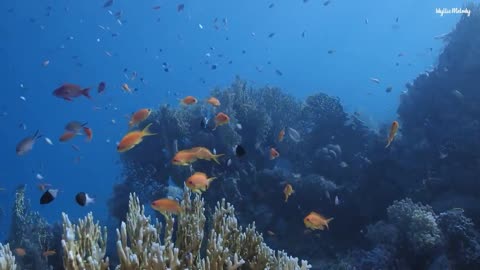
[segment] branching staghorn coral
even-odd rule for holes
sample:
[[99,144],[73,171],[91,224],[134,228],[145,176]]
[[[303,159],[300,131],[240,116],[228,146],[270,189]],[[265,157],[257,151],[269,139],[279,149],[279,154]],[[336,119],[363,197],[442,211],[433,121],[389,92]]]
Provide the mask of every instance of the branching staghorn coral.
[[107,270],[109,262],[108,258],[104,259],[106,251],[107,231],[106,227],[103,228],[103,235],[101,226],[97,223],[94,222],[92,213],[91,212],[82,220],[80,219],[78,225],[72,224],[65,213],[62,213],[63,219],[63,233],[62,237],[63,257],[63,262],[65,270]]
[[[217,204],[211,220],[211,229],[208,238],[204,238],[206,219],[204,213],[204,202],[198,194],[194,195],[193,200],[191,191],[185,189],[184,198],[181,204],[182,211],[178,218],[176,231],[174,228],[175,219],[169,214],[165,215],[166,224],[165,228],[157,219],[153,225],[150,217],[145,216],[144,209],[135,193],[130,195],[129,210],[126,220],[117,231],[117,247],[120,263],[115,269],[122,270],[146,269],[151,270],[174,269],[191,269],[210,270],[225,269],[234,270],[246,265],[250,269],[272,269],[303,270],[312,267],[305,261],[301,261],[300,266],[297,258],[291,257],[282,251],[276,252],[268,247],[264,242],[262,235],[257,232],[254,224],[249,226],[244,230],[238,226],[233,206],[222,201]],[[64,215],[64,228],[71,228],[65,231],[64,239],[71,236],[74,227]],[[94,225],[96,233],[93,235],[99,235],[100,226],[93,224],[93,218],[90,214],[86,219],[90,221],[88,228]],[[86,243],[103,243],[97,239]],[[75,261],[66,256],[65,259],[69,262]],[[81,252],[86,252],[86,249],[75,249]],[[78,254],[81,259],[86,254]],[[102,258],[104,256],[98,256],[97,260]],[[105,250],[101,249],[103,255]]]
[[11,251],[9,245],[9,244],[4,245],[0,243],[0,270],[16,270],[17,266],[15,262],[15,257]]

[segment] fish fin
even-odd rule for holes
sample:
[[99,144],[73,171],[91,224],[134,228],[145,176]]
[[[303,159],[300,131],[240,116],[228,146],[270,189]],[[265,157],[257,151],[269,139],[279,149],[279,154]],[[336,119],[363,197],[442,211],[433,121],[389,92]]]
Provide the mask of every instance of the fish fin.
[[218,158],[224,155],[225,154],[221,154],[217,155],[213,155],[212,159],[218,164],[220,165],[220,161],[219,163]]
[[333,220],[335,218],[330,218],[326,220],[325,225],[326,228],[329,229],[329,225],[328,227],[329,222]]
[[147,125],[142,131],[143,136],[152,136],[158,134],[156,133],[151,133],[149,129],[150,127],[153,123],[151,123]]
[[384,147],[387,148],[390,146],[390,145],[392,141],[389,140],[387,143],[388,144]]
[[212,177],[207,179],[208,185],[214,180],[218,177]]
[[91,88],[86,88],[82,90],[82,94],[88,98],[90,99],[92,98],[89,93],[90,89]]

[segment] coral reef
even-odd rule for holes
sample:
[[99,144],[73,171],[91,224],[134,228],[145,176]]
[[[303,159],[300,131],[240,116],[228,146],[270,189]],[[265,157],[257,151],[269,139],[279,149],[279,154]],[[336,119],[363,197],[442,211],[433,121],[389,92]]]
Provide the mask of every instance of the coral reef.
[[103,270],[108,269],[108,258],[104,259],[106,251],[107,230],[104,226],[103,234],[100,224],[94,222],[92,213],[90,213],[82,220],[80,219],[78,225],[73,225],[68,218],[68,214],[62,213],[63,221],[63,230],[62,241],[61,241],[63,249],[63,262],[65,270]]
[[16,263],[20,269],[34,269],[42,270],[47,269],[48,265],[46,257],[42,256],[42,252],[50,249],[53,244],[53,235],[50,226],[44,218],[42,218],[38,212],[34,212],[30,210],[29,201],[25,195],[25,186],[21,186],[17,188],[15,195],[15,203],[12,212],[12,218],[10,232],[8,239],[9,244],[13,248],[21,248],[26,251],[26,255],[17,259]]
[[4,245],[0,243],[0,269],[3,270],[16,270],[17,266],[15,262],[15,257],[11,251],[9,245],[9,244]]
[[[224,201],[218,202],[210,222],[211,226],[208,238],[204,238],[206,221],[203,199],[197,193],[191,200],[192,194],[185,188],[184,195],[181,205],[182,210],[178,218],[176,231],[174,228],[175,218],[169,214],[165,215],[165,226],[157,220],[153,224],[150,217],[145,216],[144,208],[135,194],[131,194],[129,198],[129,210],[125,220],[117,231],[117,251],[120,263],[115,269],[121,270],[140,269],[237,269],[243,266],[253,269],[307,269],[311,267],[305,260],[299,263],[297,258],[289,256],[283,251],[274,251],[265,244],[262,236],[255,229],[255,224],[248,226],[245,230],[238,225],[233,206]],[[90,213],[79,225],[72,225],[65,214],[63,214],[64,233],[62,243],[64,247],[64,263],[66,269],[107,269],[109,259],[103,259],[105,252],[106,232],[102,238],[100,225],[93,223],[93,217]]]

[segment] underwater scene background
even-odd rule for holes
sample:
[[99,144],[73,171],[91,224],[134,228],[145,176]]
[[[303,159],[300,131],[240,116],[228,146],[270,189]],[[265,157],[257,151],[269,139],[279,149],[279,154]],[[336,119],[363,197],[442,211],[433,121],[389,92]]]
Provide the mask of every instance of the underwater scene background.
[[2,145],[0,180],[0,269],[480,269],[480,183],[480,93],[480,8],[477,2],[451,1],[373,1],[352,2],[332,0],[262,1],[128,1],[124,0],[86,1],[1,1],[0,48],[4,89],[0,103],[0,138]]

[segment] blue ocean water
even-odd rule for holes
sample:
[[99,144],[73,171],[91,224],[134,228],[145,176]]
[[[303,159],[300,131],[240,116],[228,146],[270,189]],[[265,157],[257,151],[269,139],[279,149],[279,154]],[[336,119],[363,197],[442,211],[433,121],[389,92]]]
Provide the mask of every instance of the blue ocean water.
[[[5,239],[16,186],[25,184],[33,209],[52,222],[59,221],[61,212],[67,212],[74,220],[92,210],[99,221],[106,221],[108,214],[106,203],[111,193],[113,184],[120,181],[121,166],[115,144],[127,131],[127,115],[142,107],[154,108],[167,103],[176,106],[180,97],[192,94],[203,98],[216,86],[227,87],[237,75],[257,86],[276,86],[302,99],[318,90],[339,97],[348,112],[358,111],[372,127],[392,121],[395,117],[400,94],[406,84],[435,63],[443,44],[433,37],[451,31],[461,15],[450,14],[442,17],[435,13],[435,8],[453,5],[451,1],[332,1],[327,7],[320,1],[151,1],[116,0],[111,7],[103,8],[103,1],[32,1],[20,0],[0,2],[0,34],[3,38],[0,44],[2,84],[0,141],[2,145],[0,185],[6,191],[0,191],[0,207],[5,210],[1,222],[0,238]],[[65,124],[73,120],[88,122],[94,133],[93,141],[87,144],[82,136],[67,143],[57,142]],[[65,82],[92,88],[92,101],[82,97],[70,102],[54,97],[51,92]],[[37,131],[53,141],[54,145],[47,144],[42,138],[36,143],[32,152],[20,158],[14,154],[17,141]],[[54,203],[40,206],[38,202],[41,193],[36,186],[40,181],[35,177],[39,172],[45,180],[61,191]],[[79,191],[87,192],[96,198],[95,204],[82,208],[75,203],[74,196]],[[138,90],[131,95],[120,90],[123,82]],[[100,81],[107,83],[106,91],[100,95],[95,90]],[[185,11],[176,12],[179,3],[185,3]],[[121,11],[120,24],[112,13]],[[378,85],[369,81],[372,77],[381,79]],[[134,81],[128,79],[133,72],[139,73]],[[384,92],[389,85],[393,87],[393,93]],[[80,151],[72,150],[72,144],[78,146]],[[169,71],[164,71],[163,63],[167,64]],[[160,5],[159,11],[151,8]],[[48,60],[47,67],[41,64]]]

